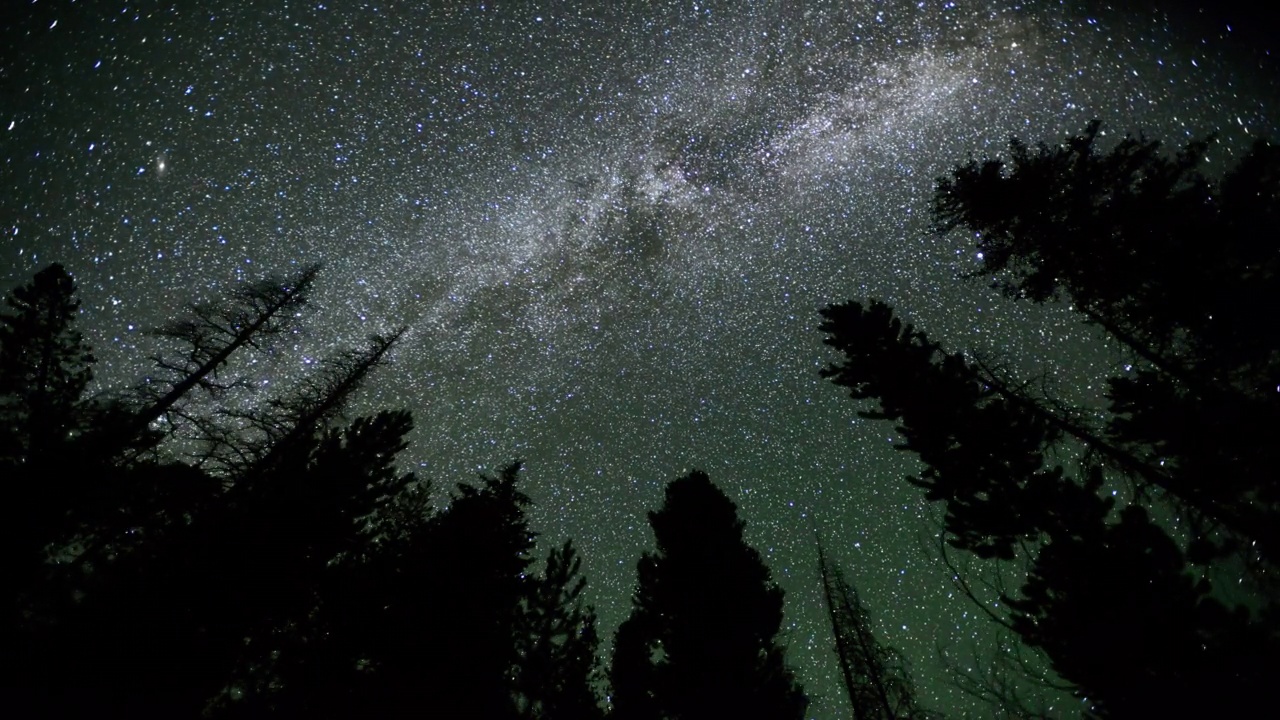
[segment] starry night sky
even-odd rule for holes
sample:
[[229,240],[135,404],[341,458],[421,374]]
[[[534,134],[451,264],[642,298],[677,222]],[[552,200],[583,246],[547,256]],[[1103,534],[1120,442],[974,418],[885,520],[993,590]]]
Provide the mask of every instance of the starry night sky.
[[77,2],[42,0],[9,12],[0,34],[0,279],[7,290],[55,260],[74,272],[84,300],[83,326],[99,355],[99,389],[125,388],[145,371],[146,331],[187,301],[216,299],[240,282],[324,263],[305,333],[251,370],[269,392],[323,355],[404,323],[412,328],[354,412],[388,406],[412,409],[418,428],[401,462],[445,487],[523,457],[534,526],[547,540],[576,539],[606,636],[626,614],[638,554],[652,543],[644,512],[659,505],[664,482],[701,467],[737,502],[749,533],[789,595],[784,640],[812,699],[813,717],[835,717],[844,710],[815,570],[814,531],[821,530],[873,613],[882,638],[912,658],[925,703],[943,709],[967,707],[941,673],[935,642],[964,652],[992,630],[933,560],[934,513],[903,479],[915,460],[893,450],[893,427],[856,418],[857,406],[816,374],[833,356],[821,346],[817,308],[849,297],[882,297],[950,347],[996,353],[1022,372],[1047,373],[1072,400],[1099,403],[1100,380],[1120,357],[1065,309],[1010,305],[980,283],[956,280],[977,263],[967,240],[928,232],[933,179],[973,153],[1001,151],[1010,135],[1056,142],[1098,116],[1113,139],[1130,130],[1175,143],[1217,131],[1210,162],[1220,168],[1257,136],[1278,135],[1276,60],[1221,22],[1071,3],[945,0],[505,2]]

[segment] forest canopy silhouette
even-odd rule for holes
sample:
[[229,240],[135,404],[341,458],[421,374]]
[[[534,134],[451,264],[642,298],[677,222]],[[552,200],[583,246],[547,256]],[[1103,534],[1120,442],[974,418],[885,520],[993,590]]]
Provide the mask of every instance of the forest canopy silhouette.
[[[617,630],[606,662],[575,543],[539,549],[519,462],[460,484],[437,509],[430,480],[396,467],[414,423],[410,408],[388,408],[349,418],[361,390],[374,384],[406,328],[393,328],[321,360],[283,391],[258,397],[246,369],[297,329],[322,271],[316,266],[246,284],[217,303],[192,304],[152,334],[165,348],[148,359],[151,371],[123,391],[91,394],[96,358],[77,325],[83,316],[73,275],[55,263],[9,293],[0,316],[0,474],[8,494],[2,508],[4,685],[12,706],[57,717],[99,716],[104,708],[143,717],[384,716],[418,713],[491,718],[804,718],[806,668],[789,665],[781,638],[783,597],[760,553],[746,543],[735,503],[704,473],[695,470],[667,484],[664,505],[648,514],[656,547],[640,557],[630,615]],[[1097,122],[1059,146],[1010,143],[1006,158],[972,158],[936,183],[935,230],[974,237],[983,265],[968,281],[989,280],[1012,302],[1065,303],[1126,354],[1107,384],[1105,414],[1073,406],[1037,378],[1016,377],[998,360],[946,348],[875,299],[830,305],[821,311],[824,341],[840,355],[821,374],[848,391],[863,419],[893,423],[924,469],[908,480],[943,510],[939,563],[964,552],[1017,582],[988,603],[973,576],[957,572],[959,587],[1004,631],[1041,656],[1092,717],[1223,715],[1262,707],[1280,649],[1276,610],[1280,528],[1275,432],[1280,426],[1280,292],[1280,149],[1260,141],[1219,180],[1200,172],[1208,142],[1194,142],[1170,155],[1158,142],[1129,137],[1103,151]],[[875,637],[873,614],[820,544],[814,553],[853,718],[937,718],[917,697],[905,657]],[[1035,714],[997,692],[1001,712]]]
[[1010,143],[1008,158],[972,159],[938,182],[934,213],[939,233],[963,228],[976,238],[983,276],[1011,298],[1038,303],[1063,302],[1106,333],[1127,358],[1107,384],[1105,417],[1072,406],[1032,378],[1014,377],[998,361],[947,350],[877,300],[831,305],[822,311],[826,342],[844,356],[822,372],[863,406],[862,417],[895,422],[903,450],[918,454],[926,469],[908,480],[945,507],[944,547],[1021,564],[1026,573],[1019,589],[1005,593],[993,618],[1043,654],[1097,716],[1182,716],[1241,713],[1263,702],[1277,655],[1276,595],[1280,508],[1275,432],[1280,426],[1280,329],[1274,310],[1280,292],[1280,149],[1260,141],[1218,182],[1198,172],[1209,143],[1197,141],[1168,157],[1158,143],[1128,136],[1106,153],[1098,149],[1099,122],[1057,147]]

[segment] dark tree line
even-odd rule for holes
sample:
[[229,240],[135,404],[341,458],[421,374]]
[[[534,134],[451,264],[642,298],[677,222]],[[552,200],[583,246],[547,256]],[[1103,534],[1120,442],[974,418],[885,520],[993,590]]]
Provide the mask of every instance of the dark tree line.
[[[49,716],[387,717],[412,714],[515,719],[688,718],[722,714],[767,718],[801,718],[807,701],[775,641],[782,619],[782,594],[757,553],[745,544],[735,506],[700,472],[670,483],[665,508],[650,515],[659,550],[641,559],[633,616],[618,633],[618,652],[607,674],[599,657],[595,611],[586,603],[580,557],[570,540],[536,561],[518,463],[459,486],[444,508],[436,510],[429,482],[395,467],[414,423],[409,411],[389,409],[348,420],[343,413],[404,332],[373,337],[365,348],[337,352],[280,394],[246,399],[245,355],[268,352],[295,327],[318,272],[314,268],[248,285],[219,304],[198,305],[154,334],[173,344],[153,357],[155,371],[116,396],[86,396],[95,358],[76,327],[79,305],[72,277],[54,264],[9,295],[10,311],[0,315],[0,474],[10,492],[3,507],[5,600],[3,682],[7,707]],[[618,689],[608,710],[603,695],[610,679]]]
[[[639,560],[631,614],[617,630],[607,669],[573,542],[538,552],[518,463],[463,484],[437,510],[430,482],[396,467],[414,422],[406,409],[386,409],[351,419],[346,411],[405,333],[400,328],[324,359],[281,393],[257,397],[246,373],[255,354],[270,354],[297,327],[319,271],[313,268],[247,285],[219,303],[195,306],[154,333],[168,348],[152,357],[154,370],[125,393],[88,395],[96,359],[77,327],[79,306],[73,277],[54,264],[8,295],[0,322],[0,569],[8,590],[0,621],[6,706],[53,716],[394,716],[412,713],[511,719],[597,718],[804,717],[808,701],[779,641],[783,596],[759,554],[746,543],[735,505],[700,471],[669,483],[662,508],[648,514],[656,546]],[[1228,716],[1263,707],[1280,650],[1276,608],[1280,521],[1274,434],[1280,423],[1280,302],[1280,149],[1260,142],[1219,181],[1201,175],[1202,141],[1169,157],[1156,143],[1130,137],[1103,153],[1096,123],[1061,146],[1011,144],[1008,159],[972,159],[938,182],[934,214],[940,234],[963,228],[976,236],[984,277],[1014,300],[1067,303],[1127,354],[1107,385],[1108,415],[1086,412],[992,360],[948,350],[877,301],[843,303],[822,310],[827,342],[844,356],[823,373],[865,405],[863,417],[892,421],[924,470],[908,480],[943,507],[943,562],[955,551],[1022,568],[1016,587],[1000,588],[989,617],[1046,659],[1095,717]],[[854,718],[924,718],[904,657],[877,639],[859,593],[819,547],[818,566],[837,656]],[[961,590],[982,601],[962,576]]]
[[1275,434],[1280,425],[1280,218],[1280,148],[1260,141],[1218,182],[1197,171],[1208,145],[1197,141],[1171,157],[1157,143],[1128,137],[1106,153],[1098,150],[1099,124],[1058,147],[1010,144],[1009,159],[972,159],[938,182],[935,212],[939,232],[962,228],[976,238],[982,270],[1008,297],[1037,302],[1064,302],[1110,336],[1128,357],[1107,384],[1108,415],[1102,423],[1024,378],[1013,377],[994,361],[947,350],[878,301],[844,303],[823,309],[825,341],[844,355],[823,373],[857,399],[876,401],[862,416],[896,422],[904,450],[918,454],[926,468],[910,481],[943,506],[946,544],[984,558],[1022,561],[1027,569],[1021,588],[1005,593],[997,620],[1046,655],[1052,666],[1101,717],[1179,717],[1237,715],[1266,703],[1280,648],[1276,611],[1280,510]]

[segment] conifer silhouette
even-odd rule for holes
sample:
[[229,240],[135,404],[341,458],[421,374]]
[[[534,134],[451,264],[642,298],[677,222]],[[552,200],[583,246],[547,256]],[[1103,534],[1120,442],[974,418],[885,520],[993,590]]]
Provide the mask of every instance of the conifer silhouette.
[[758,553],[743,541],[744,523],[737,518],[736,506],[700,470],[667,484],[664,507],[648,514],[657,545],[655,552],[646,552],[638,563],[638,581],[630,617],[617,630],[611,675],[614,716],[620,719],[729,717],[742,718],[801,718],[808,702],[785,661],[783,648],[775,641],[782,621],[782,590],[770,581],[770,573]]
[[[911,481],[944,506],[946,543],[982,557],[1024,562],[1028,573],[1020,590],[999,596],[1003,615],[984,609],[1028,644],[1045,652],[1054,670],[1089,701],[1088,713],[1108,717],[1235,715],[1264,700],[1266,670],[1280,658],[1276,572],[1280,549],[1280,450],[1271,435],[1280,424],[1280,319],[1265,310],[1280,301],[1280,149],[1261,141],[1220,181],[1210,181],[1196,170],[1208,146],[1202,140],[1167,158],[1155,142],[1127,137],[1105,154],[1096,149],[1101,127],[1096,122],[1061,146],[1010,144],[1009,159],[972,159],[938,182],[935,216],[940,233],[962,227],[976,238],[982,269],[974,275],[989,278],[1011,298],[1043,302],[1063,301],[1110,335],[1127,356],[1107,385],[1110,414],[1101,422],[988,359],[946,351],[879,301],[842,303],[824,308],[822,329],[843,358],[822,372],[856,399],[877,401],[862,417],[895,421],[905,450],[918,454],[926,468]],[[1212,583],[1215,573],[1226,569],[1240,578],[1235,608]],[[1075,467],[1060,460],[1078,451]]]

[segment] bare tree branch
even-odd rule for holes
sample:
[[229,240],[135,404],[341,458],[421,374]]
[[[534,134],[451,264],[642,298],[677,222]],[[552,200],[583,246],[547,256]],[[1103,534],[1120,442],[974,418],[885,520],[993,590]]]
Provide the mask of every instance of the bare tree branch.
[[167,414],[196,388],[215,396],[233,388],[246,387],[244,379],[221,382],[219,373],[233,355],[242,348],[262,350],[264,340],[287,332],[292,327],[293,311],[305,304],[319,268],[311,265],[289,279],[270,278],[237,290],[225,305],[195,305],[188,308],[189,315],[152,331],[152,335],[173,340],[185,347],[174,357],[160,355],[154,358],[157,368],[170,378],[167,390],[155,393],[148,404],[136,415],[128,432],[133,435],[143,432],[151,423]]
[[868,612],[861,602],[856,589],[846,580],[841,570],[828,562],[822,542],[818,538],[817,545],[821,581],[842,674],[855,720],[922,720],[934,715],[916,706],[914,686],[906,658],[895,648],[882,644],[872,633]]
[[956,688],[990,707],[995,713],[994,717],[1009,719],[1052,720],[1062,717],[1063,713],[1055,713],[1051,702],[1041,697],[1028,697],[1042,694],[1029,690],[1028,686],[1055,693],[1074,692],[1076,687],[1066,684],[1052,681],[1036,668],[1034,661],[1026,657],[1022,644],[1002,634],[996,636],[996,647],[989,661],[984,661],[974,649],[969,668],[961,667],[940,641],[936,646],[938,656]]
[[286,394],[273,397],[254,407],[246,409],[221,409],[216,419],[201,427],[205,448],[200,462],[221,474],[244,479],[266,471],[283,456],[330,421],[340,416],[369,373],[385,361],[387,354],[407,329],[402,327],[389,336],[373,336],[365,350],[349,350],[322,361],[316,372],[302,379]]

